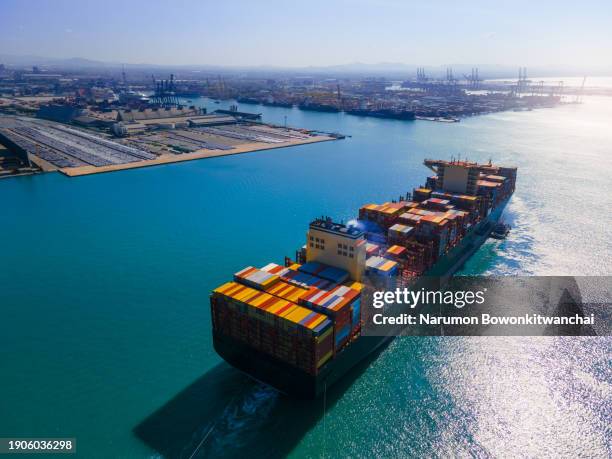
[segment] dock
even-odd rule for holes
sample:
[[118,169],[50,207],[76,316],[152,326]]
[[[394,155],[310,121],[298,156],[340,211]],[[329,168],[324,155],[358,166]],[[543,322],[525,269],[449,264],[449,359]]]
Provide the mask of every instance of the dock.
[[43,171],[58,171],[67,176],[72,177],[223,156],[308,144],[338,139],[338,136],[301,129],[281,127],[261,123],[241,122],[232,117],[222,121],[216,119],[212,124],[208,118],[200,123],[200,117],[179,123],[161,123],[130,132],[118,138],[56,122],[22,117],[9,119],[3,117],[0,121],[0,144],[4,144],[18,156],[35,164]]
[[117,171],[175,163],[226,156],[249,153],[259,151],[296,146],[334,140],[338,139],[328,136],[317,135],[308,139],[289,141],[281,144],[265,145],[258,143],[245,144],[231,150],[200,150],[195,152],[178,155],[170,154],[162,154],[158,158],[151,160],[138,161],[140,162],[98,167],[92,166],[85,166],[70,168],[59,169],[59,171],[67,176],[72,177]]

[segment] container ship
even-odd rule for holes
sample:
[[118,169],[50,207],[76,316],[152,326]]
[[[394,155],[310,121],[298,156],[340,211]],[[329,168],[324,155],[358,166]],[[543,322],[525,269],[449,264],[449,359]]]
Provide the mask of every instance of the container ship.
[[369,109],[351,109],[346,111],[347,114],[358,116],[363,116],[380,118],[400,120],[415,120],[416,116],[414,111],[406,110],[384,109],[373,110]]
[[434,172],[423,186],[395,200],[379,204],[367,204],[360,208],[358,217],[347,224],[334,222],[330,217],[316,218],[308,227],[305,245],[296,252],[294,260],[286,256],[283,265],[271,263],[259,268],[248,266],[234,274],[233,279],[215,289],[210,296],[213,340],[215,351],[231,365],[254,378],[287,394],[301,398],[315,398],[350,371],[355,365],[392,340],[394,336],[370,336],[364,333],[369,289],[374,285],[407,285],[429,275],[448,279],[481,246],[496,225],[515,188],[517,169],[457,160],[425,160],[424,164]]
[[323,103],[306,102],[298,104],[298,108],[302,110],[325,112],[337,113],[341,111],[340,108],[335,105],[328,103]]
[[294,104],[290,101],[270,100],[266,100],[261,103],[265,106],[269,106],[287,108],[292,108]]

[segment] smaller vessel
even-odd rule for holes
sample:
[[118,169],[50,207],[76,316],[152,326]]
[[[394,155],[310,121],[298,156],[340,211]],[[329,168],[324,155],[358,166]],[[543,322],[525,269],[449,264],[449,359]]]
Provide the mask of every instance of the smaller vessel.
[[258,99],[251,97],[239,97],[236,99],[238,103],[256,104],[260,104],[260,102]]
[[293,107],[293,103],[288,101],[264,101],[261,103],[265,106],[281,107],[286,108],[291,108]]
[[360,108],[358,109],[354,109],[346,110],[346,113],[351,115],[381,118],[389,119],[402,120],[415,120],[415,113],[409,110],[391,109],[374,109]]
[[337,113],[340,112],[340,108],[334,105],[323,103],[304,102],[298,105],[298,109],[306,110]]
[[510,225],[508,225],[504,223],[498,223],[494,228],[492,231],[490,235],[492,238],[499,239],[505,239],[507,236],[510,230]]

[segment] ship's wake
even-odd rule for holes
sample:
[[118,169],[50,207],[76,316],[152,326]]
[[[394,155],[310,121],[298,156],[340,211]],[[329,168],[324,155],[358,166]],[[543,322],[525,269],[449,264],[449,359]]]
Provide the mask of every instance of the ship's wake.
[[262,384],[253,385],[248,391],[231,399],[220,417],[199,431],[197,436],[202,437],[192,454],[185,457],[231,457],[244,450],[247,445],[253,444],[264,426],[269,422],[270,414],[278,400],[279,393],[273,389]]

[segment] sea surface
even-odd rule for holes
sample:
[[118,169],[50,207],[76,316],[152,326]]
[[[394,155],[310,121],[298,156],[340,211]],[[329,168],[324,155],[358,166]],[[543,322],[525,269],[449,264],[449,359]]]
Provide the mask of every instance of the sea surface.
[[[348,221],[362,204],[392,199],[423,183],[429,172],[422,164],[423,159],[457,157],[519,166],[517,190],[503,217],[513,228],[507,240],[487,242],[465,266],[463,274],[542,275],[612,275],[612,98],[591,98],[583,104],[523,112],[506,112],[464,119],[459,123],[405,122],[241,104],[240,110],[262,112],[265,121],[351,135],[344,140],[69,179],[57,173],[1,180],[0,248],[0,437],[76,437],[79,458],[213,457],[393,457],[450,456],[607,457],[611,456],[612,375],[610,338],[400,338],[354,371],[321,400],[304,402],[290,400],[236,372],[216,355],[212,346],[208,292],[245,266],[279,262],[304,243],[308,221],[323,214]],[[192,102],[213,109],[230,105],[197,98]]]

